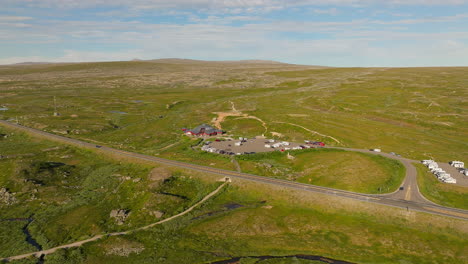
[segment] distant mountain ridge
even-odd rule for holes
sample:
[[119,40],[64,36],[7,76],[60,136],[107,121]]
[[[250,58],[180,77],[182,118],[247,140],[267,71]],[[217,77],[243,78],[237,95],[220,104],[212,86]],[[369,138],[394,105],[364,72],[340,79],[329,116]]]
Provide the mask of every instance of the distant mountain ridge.
[[[153,62],[168,63],[179,64],[202,63],[234,63],[257,64],[289,64],[287,63],[270,60],[259,60],[255,59],[247,60],[227,60],[221,61],[199,60],[192,59],[174,58],[166,58],[146,60],[135,58],[127,61],[138,62]],[[102,61],[84,62],[49,62],[43,61],[45,62],[23,62],[8,64],[11,65],[29,65],[50,64],[54,64],[75,63],[91,63],[100,62]],[[107,62],[112,62],[111,60]]]
[[287,64],[289,63],[285,63],[271,60],[257,60],[253,59],[249,60],[224,60],[220,61],[200,60],[191,59],[173,58],[160,58],[162,59],[145,60],[148,61],[160,62],[173,63],[241,63],[262,64]]
[[252,59],[240,60],[211,60],[201,60],[178,58],[162,58],[158,59],[144,60],[138,58],[134,58],[129,60],[115,61],[100,61],[78,62],[49,62],[45,61],[41,62],[22,62],[10,64],[3,64],[3,66],[28,66],[54,64],[84,64],[101,63],[124,62],[140,62],[176,64],[185,65],[200,65],[202,64],[215,66],[216,65],[235,65],[239,66],[244,65],[250,65],[256,67],[265,65],[278,66],[284,65],[285,66],[303,66],[319,68],[328,68],[328,66],[298,64],[295,64],[282,62],[271,60]]

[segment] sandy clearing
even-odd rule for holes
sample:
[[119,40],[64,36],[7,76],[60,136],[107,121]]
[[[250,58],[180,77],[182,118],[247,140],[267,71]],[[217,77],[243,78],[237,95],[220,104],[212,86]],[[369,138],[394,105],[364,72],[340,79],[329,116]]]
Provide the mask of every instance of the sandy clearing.
[[254,119],[260,122],[264,128],[265,129],[264,134],[266,134],[268,130],[268,127],[266,123],[261,119],[255,116],[253,116],[243,113],[235,108],[234,102],[230,101],[232,110],[228,112],[214,112],[212,113],[217,115],[217,117],[213,118],[212,122],[214,126],[218,129],[222,129],[222,125],[221,124],[226,118],[231,116],[234,117],[239,117],[239,119]]
[[284,137],[284,135],[278,132],[270,132],[272,136],[283,137]]

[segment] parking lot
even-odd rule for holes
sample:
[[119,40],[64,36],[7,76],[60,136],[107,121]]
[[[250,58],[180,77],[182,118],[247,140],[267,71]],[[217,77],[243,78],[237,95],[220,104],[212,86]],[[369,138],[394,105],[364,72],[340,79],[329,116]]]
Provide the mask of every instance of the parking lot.
[[294,150],[317,147],[311,144],[281,141],[277,141],[269,139],[261,138],[253,138],[251,139],[245,139],[207,142],[202,148],[202,150],[215,153],[235,155],[248,154],[258,153],[262,152],[281,151]]
[[459,172],[457,168],[453,167],[447,163],[445,163],[439,162],[438,164],[440,168],[441,168],[448,173],[454,178],[457,180],[456,185],[465,186],[467,186],[468,188],[468,176],[464,176],[463,174]]

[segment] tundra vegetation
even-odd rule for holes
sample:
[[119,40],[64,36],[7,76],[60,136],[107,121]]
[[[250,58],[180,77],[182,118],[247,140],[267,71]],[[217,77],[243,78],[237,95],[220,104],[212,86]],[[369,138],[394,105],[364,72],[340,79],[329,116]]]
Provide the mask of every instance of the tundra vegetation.
[[[77,248],[63,249],[44,257],[44,263],[128,263],[130,258],[133,263],[207,263],[240,257],[242,263],[318,263],[312,261],[296,259],[295,255],[314,255],[360,263],[462,263],[468,261],[468,256],[465,249],[467,232],[464,221],[376,205],[319,194],[303,193],[249,182],[235,181],[217,195],[189,214],[150,229],[123,236],[104,238]],[[1,128],[0,132],[9,136],[0,141],[0,145],[7,157],[0,160],[2,168],[0,176],[1,184],[16,196],[17,202],[10,205],[0,204],[0,256],[4,257],[38,250],[26,240],[25,226],[33,240],[43,249],[88,238],[98,234],[132,229],[170,216],[182,211],[216,188],[221,183],[213,181],[220,177],[195,172],[145,164],[133,164],[96,155],[92,152],[30,137],[16,131]],[[122,209],[129,213],[122,225],[109,215],[116,209]],[[284,258],[257,261],[263,256],[279,256]],[[16,263],[37,263],[31,257]],[[30,218],[30,224],[19,219]]]
[[[468,88],[468,68],[326,68],[281,64],[255,63],[232,63],[165,60],[152,61],[0,66],[0,106],[9,109],[0,112],[0,118],[53,133],[60,134],[94,143],[162,157],[233,170],[237,169],[229,157],[199,151],[202,140],[183,136],[181,128],[192,128],[202,123],[214,123],[221,113],[232,113],[220,124],[229,135],[253,137],[263,134],[269,138],[291,141],[316,140],[334,146],[380,149],[414,159],[432,158],[438,161],[463,160],[468,156],[467,98]],[[279,189],[246,183],[235,183],[198,209],[185,216],[157,227],[126,236],[109,238],[88,244],[81,248],[62,250],[45,258],[45,263],[128,263],[128,257],[140,263],[205,263],[242,256],[242,263],[255,263],[255,256],[309,254],[363,263],[468,263],[466,251],[467,225],[462,221],[313,194],[303,196]],[[33,239],[44,249],[103,233],[134,228],[177,213],[190,206],[217,186],[209,176],[194,172],[161,167],[154,172],[154,165],[116,161],[88,151],[32,138],[18,132],[0,129],[0,188],[5,188],[6,203],[0,205],[0,219],[28,218],[34,220],[2,221],[0,227],[0,257],[38,250],[26,240],[25,226]],[[356,153],[326,150],[292,152],[293,160],[280,153],[237,157],[243,171],[319,185],[371,193],[392,191],[401,181],[402,165],[383,158]],[[430,199],[444,205],[466,208],[466,188],[443,185],[420,170],[419,180],[421,191]],[[123,224],[110,217],[112,210],[121,210],[126,214]],[[353,164],[351,160],[373,169],[372,174]],[[282,263],[280,259],[269,259],[258,263]],[[55,107],[60,116],[53,116]]]
[[[210,123],[219,113],[237,111],[257,119],[230,116],[221,124],[231,135],[278,137],[292,141],[312,140],[323,141],[329,145],[363,148],[380,148],[387,152],[395,152],[409,158],[420,159],[431,157],[439,161],[446,161],[466,158],[468,154],[467,125],[468,68],[324,68],[283,64],[253,63],[193,62],[174,60],[150,61],[0,66],[0,104],[10,110],[0,112],[1,118],[16,120],[25,125],[94,142],[150,154],[171,155],[184,141],[180,128],[192,128],[203,123]],[[55,95],[60,116],[53,117]],[[267,127],[266,133],[261,120]]]
[[[193,150],[200,141],[183,136],[181,128],[192,128],[203,123],[214,123],[221,113],[228,114],[220,124],[229,135],[249,137],[263,135],[269,138],[300,142],[304,140],[324,141],[327,145],[362,148],[380,148],[386,152],[395,152],[409,158],[419,159],[432,158],[442,162],[466,158],[468,154],[468,129],[467,125],[468,68],[459,67],[447,68],[329,68],[270,63],[234,63],[179,60],[147,61],[0,66],[0,104],[10,110],[0,112],[0,118],[14,121],[50,132],[127,150],[231,170],[237,169],[229,158]],[[368,192],[375,192],[375,186],[391,189],[394,185],[370,186]],[[55,107],[60,115],[52,117]],[[318,185],[326,181],[313,181]],[[352,185],[351,189],[363,189]],[[57,103],[54,107],[54,95]]]

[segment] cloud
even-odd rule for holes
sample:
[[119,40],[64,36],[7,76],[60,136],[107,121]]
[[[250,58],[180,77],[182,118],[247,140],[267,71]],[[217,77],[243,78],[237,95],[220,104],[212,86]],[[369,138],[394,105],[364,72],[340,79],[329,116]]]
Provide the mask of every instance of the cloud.
[[335,16],[339,14],[339,12],[337,8],[331,8],[327,9],[314,9],[311,11],[317,14],[322,14],[331,15]]
[[468,13],[464,13],[462,14],[458,14],[451,16],[446,16],[432,17],[413,19],[407,19],[399,20],[385,21],[377,20],[371,21],[371,23],[378,24],[386,25],[405,24],[410,24],[429,23],[450,22],[451,22],[463,19],[468,18]]
[[63,55],[54,57],[36,56],[20,56],[4,58],[0,58],[0,64],[9,64],[25,62],[87,62],[110,61],[124,61],[131,60],[135,58],[141,58],[144,54],[144,52],[140,50],[131,50],[123,52],[103,52],[89,51],[69,50],[65,50]]
[[[0,48],[4,51],[0,63],[8,63],[26,61],[43,61],[62,62],[128,60],[133,58],[150,59],[164,57],[180,57],[202,59],[273,59],[296,63],[357,66],[369,66],[399,61],[407,64],[407,58],[413,58],[413,63],[422,62],[428,57],[421,52],[431,52],[438,61],[459,64],[464,59],[468,61],[467,55],[468,31],[462,27],[468,17],[468,13],[427,17],[402,18],[388,15],[401,10],[381,8],[387,5],[405,5],[409,4],[432,5],[446,4],[461,5],[466,4],[468,0],[424,1],[372,0],[250,0],[175,0],[171,1],[153,0],[80,0],[0,0],[18,11],[16,15],[0,16]],[[33,44],[37,54],[56,50],[56,55],[49,57],[43,56],[21,57],[15,47],[28,49]],[[344,6],[358,6],[362,12],[357,19],[347,13],[350,9]],[[447,23],[444,32],[436,32],[430,28],[436,23]],[[273,16],[269,11],[288,9],[284,16]],[[4,47],[17,51],[7,59],[9,51]],[[436,15],[438,7],[430,7]],[[311,16],[311,12],[321,16]],[[40,8],[52,8],[45,11]],[[57,14],[49,16],[50,12]]]
[[206,10],[219,10],[224,12],[228,12],[232,10],[241,10],[248,12],[270,11],[293,7],[316,6],[358,6],[381,5],[463,5],[468,4],[468,0],[222,0],[173,0],[169,1],[165,0],[82,0],[78,1],[74,0],[3,0],[5,6],[14,6],[67,9],[76,9],[100,7],[123,7],[135,10],[150,10],[173,9],[187,10],[191,9]]
[[212,15],[205,18],[201,18],[198,16],[194,15],[190,15],[189,17],[189,21],[194,23],[213,24],[230,24],[236,22],[249,22],[262,20],[262,18],[258,16],[247,16],[243,15],[231,16],[216,16]]
[[33,17],[21,16],[0,16],[0,22],[16,22],[20,21],[31,20],[32,18]]

